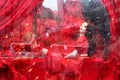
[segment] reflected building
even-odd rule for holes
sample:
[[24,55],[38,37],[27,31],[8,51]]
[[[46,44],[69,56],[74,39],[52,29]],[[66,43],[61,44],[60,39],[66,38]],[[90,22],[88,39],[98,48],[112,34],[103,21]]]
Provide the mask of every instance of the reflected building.
[[63,20],[64,14],[63,8],[64,2],[64,0],[57,0],[58,8],[58,24],[61,25],[61,21]]

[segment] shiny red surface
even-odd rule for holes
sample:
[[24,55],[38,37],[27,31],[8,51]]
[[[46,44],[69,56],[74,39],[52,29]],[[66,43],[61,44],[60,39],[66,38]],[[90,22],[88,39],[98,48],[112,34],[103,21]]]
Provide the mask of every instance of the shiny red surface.
[[[108,47],[110,50],[108,59],[105,62],[102,57],[101,59],[100,53],[102,56],[103,50],[97,50],[96,54],[92,57],[81,57],[74,60],[66,59],[63,58],[67,53],[72,51],[74,47],[68,46],[65,50],[65,46],[71,44],[69,45],[74,45],[76,38],[73,39],[73,35],[74,37],[78,31],[78,25],[82,23],[84,19],[82,15],[81,16],[82,19],[72,16],[65,15],[65,20],[66,21],[62,22],[62,26],[59,26],[60,28],[56,30],[57,25],[58,26],[56,21],[47,19],[46,20],[45,22],[42,22],[42,20],[38,19],[38,24],[37,24],[40,28],[39,27],[38,32],[40,35],[38,39],[37,37],[38,42],[40,39],[38,50],[41,50],[41,47],[45,47],[49,49],[50,50],[46,58],[43,58],[39,55],[40,57],[35,58],[31,57],[18,57],[17,59],[12,57],[14,55],[10,55],[11,53],[6,48],[4,52],[5,56],[6,57],[1,57],[0,62],[0,79],[9,80],[98,80],[96,79],[105,80],[119,80],[120,78],[120,54],[119,56],[120,44],[119,34],[120,28],[120,22],[117,21],[119,18],[120,11],[115,12],[115,10],[120,8],[120,2],[117,0],[111,0],[112,6],[108,5],[108,3],[106,3],[111,1],[109,0],[103,0],[103,2],[109,14],[110,18],[110,34],[111,32],[110,41],[111,39],[110,47]],[[29,15],[38,3],[42,3],[42,0],[8,0],[5,2],[7,0],[3,0],[1,1],[0,2],[0,17],[1,15],[0,22],[0,35],[2,35],[1,39],[1,42],[4,47],[9,46],[9,44],[15,41],[22,42],[22,40],[20,40],[15,36],[9,39],[9,35],[4,36],[4,33],[6,33],[10,31],[14,31],[12,32],[14,36],[14,34],[18,34],[17,31],[13,30],[19,30],[18,25],[21,23],[22,28],[23,32],[21,33],[22,35],[26,32],[31,30],[31,28],[26,25],[26,23],[30,24],[29,26],[33,27],[32,26],[32,24],[31,24],[33,15],[31,14]],[[47,25],[49,29],[51,34],[48,36],[45,35],[46,31],[45,29]],[[16,49],[17,52],[19,48],[22,52],[22,46],[18,45]],[[61,44],[64,46],[55,45],[55,43]],[[2,42],[3,38],[2,37],[4,37],[4,38],[6,42]],[[55,26],[53,27],[49,26],[50,25]],[[13,27],[18,27],[15,29]],[[61,35],[61,37],[59,36],[57,35]],[[5,44],[2,43],[7,43]],[[11,29],[12,26],[12,30]]]

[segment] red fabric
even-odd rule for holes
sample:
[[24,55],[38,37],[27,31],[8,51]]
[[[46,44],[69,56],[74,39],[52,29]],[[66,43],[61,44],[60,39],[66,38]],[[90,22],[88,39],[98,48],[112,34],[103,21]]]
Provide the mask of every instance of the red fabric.
[[83,63],[81,69],[81,75],[80,80],[89,80],[87,79],[94,80],[100,79],[103,80],[109,80],[107,79],[112,80],[113,80],[113,75],[111,75],[112,69],[113,68],[110,68],[109,64],[104,64],[102,60],[98,59],[87,58],[83,60]]
[[102,0],[109,14],[111,23],[110,24],[110,29],[111,37],[113,38],[119,36],[120,36],[120,32],[119,34],[120,30],[119,24],[120,22],[118,21],[116,20],[120,18],[119,17],[120,11],[115,11],[120,8],[119,1],[118,2],[114,0],[111,0],[112,4],[110,5],[108,5],[108,4],[110,0]]
[[[107,62],[103,62],[103,60],[99,58],[80,58],[77,60],[74,59],[74,60],[60,58],[60,56],[57,56],[57,55],[51,59],[50,61],[54,61],[49,63],[51,64],[48,70],[48,67],[47,70],[52,74],[47,73],[46,69],[45,68],[45,60],[43,59],[26,59],[22,58],[20,59],[14,60],[10,58],[5,58],[0,60],[1,61],[0,72],[0,79],[11,80],[36,80],[34,79],[42,80],[46,79],[55,80],[60,80],[64,78],[66,80],[89,80],[87,79],[94,80],[100,79],[103,80],[115,80],[113,79],[119,80],[119,64],[120,64],[118,60],[112,59],[112,60]],[[50,56],[49,57],[50,59]]]
[[55,52],[62,55],[66,55],[71,52],[76,48],[79,52],[79,54],[87,54],[88,46],[89,48],[88,43],[88,39],[84,36],[81,37],[77,38],[79,39],[74,43],[74,46],[73,44],[67,45],[66,45],[52,44],[50,48],[50,51]]
[[61,54],[52,52],[49,51],[47,54],[46,59],[45,63],[46,61],[46,67],[47,71],[51,74],[54,74],[62,72],[64,70],[64,66],[62,64],[62,60],[63,58]]
[[63,28],[67,26],[64,26],[61,31],[61,36],[62,34],[61,39],[64,45],[65,43],[67,45],[72,44],[70,45],[75,44],[76,38],[77,40],[77,35],[79,31],[79,25],[77,26],[72,26],[71,28],[71,26],[68,28]]
[[63,55],[66,55],[74,50],[74,46],[72,45],[62,45],[56,44],[52,44],[50,48],[50,51]]
[[13,63],[17,72],[18,72],[28,80],[44,80],[46,76],[45,65],[44,61],[45,63],[44,59],[26,59],[23,58],[15,60],[14,59]]
[[76,45],[74,46],[70,45],[72,46],[68,45],[52,45],[50,50],[51,50],[51,52],[49,51],[48,55],[47,53],[47,59],[46,57],[47,61],[47,66],[49,69],[49,71],[59,72],[61,71],[66,73],[70,73],[79,74],[80,72],[79,67],[78,65],[82,63],[82,58],[72,59],[65,59],[61,56],[64,56],[68,54],[74,50],[74,47],[79,50],[79,53],[86,54],[88,49],[88,41],[86,37],[85,36],[81,36],[83,37],[80,37],[76,43]]
[[80,75],[80,68],[82,65],[82,60],[84,59],[80,58],[75,58],[77,59],[63,59],[62,62],[65,68],[64,72],[68,74],[79,75]]
[[0,0],[0,33],[1,35],[7,32],[10,32],[13,28],[18,26],[22,20],[24,20],[33,9],[34,7],[35,9],[35,7],[38,3],[42,3],[43,0]]
[[0,80],[4,80],[2,79],[7,80],[26,80],[26,78],[18,72],[16,70],[14,67],[14,65],[12,63],[12,59],[10,58],[2,58],[4,59],[0,59],[1,62],[0,63],[2,63],[2,66],[0,66]]
[[87,54],[88,48],[89,47],[88,44],[88,39],[84,36],[80,36],[82,37],[79,37],[76,43],[76,48],[79,52],[77,53],[82,54]]

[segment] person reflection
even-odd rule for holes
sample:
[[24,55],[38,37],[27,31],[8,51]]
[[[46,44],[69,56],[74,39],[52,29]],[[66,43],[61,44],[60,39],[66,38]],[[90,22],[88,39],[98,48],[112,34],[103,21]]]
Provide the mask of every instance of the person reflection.
[[72,50],[74,51],[64,57],[67,58],[73,58],[77,56],[79,54],[81,56],[89,56],[87,54],[88,46],[89,48],[88,41],[88,40],[86,36],[85,35],[87,34],[88,28],[88,23],[87,22],[83,22],[81,26],[80,27],[79,32],[80,32],[78,40],[77,40],[75,45],[76,45],[74,50]]
[[[73,75],[73,79],[72,80],[77,80],[75,79],[76,77],[75,78],[76,74],[78,76],[77,78],[81,77],[80,76],[81,70],[80,70],[82,65],[83,59],[89,56],[88,52],[89,54],[91,50],[89,50],[90,48],[90,39],[94,38],[93,37],[93,33],[92,31],[94,30],[90,29],[93,27],[89,26],[88,22],[84,22],[80,25],[79,30],[79,37],[76,42],[75,45],[76,46],[70,45],[65,45],[66,46],[70,46],[74,48],[72,52],[68,53],[67,54],[68,55],[64,55],[67,53],[61,52],[59,52],[55,54],[54,52],[49,50],[45,48],[42,49],[42,52],[46,59],[46,60],[50,60],[48,61],[46,61],[48,65],[47,68],[51,70],[51,69],[55,71],[52,72],[57,71],[63,72],[65,73],[65,77],[69,76],[68,79],[66,80],[70,80],[69,77],[70,79],[70,75]],[[49,65],[51,62],[52,66],[50,65]],[[64,47],[64,45],[62,46]],[[60,54],[62,53],[64,54]]]
[[[37,43],[36,39],[36,35],[31,32],[27,32],[23,37],[24,43],[21,44],[26,45],[25,48],[26,46],[26,50],[31,51],[30,48],[32,49],[32,50],[38,46]],[[27,47],[27,45],[28,45],[28,46]]]
[[[87,22],[83,22],[81,26],[79,28],[79,37],[76,42],[74,48],[74,50],[70,53],[69,54],[64,56],[64,58],[74,58],[78,56],[84,57],[83,56],[85,57],[90,55],[88,54],[91,54],[91,52],[94,52],[90,50],[91,47],[89,46],[91,46],[89,42],[91,42],[89,41],[93,38],[93,34],[92,27],[89,26]],[[48,49],[44,48],[42,50],[43,55],[46,55],[48,51]],[[72,45],[68,45],[68,46],[72,46],[73,47]]]
[[26,32],[23,37],[23,42],[21,43],[12,43],[10,46],[10,52],[14,54],[15,57],[24,57],[22,56],[28,57],[28,56],[32,57],[31,53],[29,52],[32,52],[34,48],[38,47],[37,46],[36,37],[36,35],[31,32]]

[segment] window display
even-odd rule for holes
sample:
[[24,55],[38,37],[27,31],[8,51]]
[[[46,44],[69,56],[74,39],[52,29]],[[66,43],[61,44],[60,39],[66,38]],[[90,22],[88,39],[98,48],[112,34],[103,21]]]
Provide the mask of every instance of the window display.
[[119,80],[120,76],[119,70],[120,66],[120,56],[119,52],[120,48],[120,38],[119,40],[120,32],[119,34],[120,28],[119,29],[120,23],[120,1],[118,0],[25,0],[27,1],[21,0],[2,0],[0,3],[0,75],[0,80],[17,80],[15,79],[22,80],[98,80],[96,79],[103,80]]

